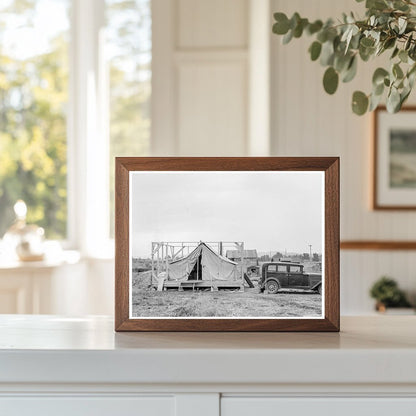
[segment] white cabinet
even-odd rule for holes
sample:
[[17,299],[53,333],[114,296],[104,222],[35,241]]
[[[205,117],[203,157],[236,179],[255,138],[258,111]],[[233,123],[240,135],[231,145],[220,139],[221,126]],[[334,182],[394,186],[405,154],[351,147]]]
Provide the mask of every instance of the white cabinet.
[[354,415],[377,416],[390,416],[395,414],[402,416],[414,416],[416,413],[416,398],[333,398],[303,398],[299,397],[293,398],[257,397],[224,397],[221,401],[221,416],[275,416],[279,415],[304,416],[350,416]]
[[0,414],[10,416],[45,416],[49,415],[70,416],[175,416],[174,397],[118,397],[92,396],[86,397],[69,396],[67,397],[46,396],[42,397],[30,397],[0,398]]
[[396,316],[346,317],[341,319],[341,333],[115,333],[112,319],[104,317],[66,317],[39,315],[0,316],[0,415],[15,416],[114,416],[306,416],[416,416],[416,316]]

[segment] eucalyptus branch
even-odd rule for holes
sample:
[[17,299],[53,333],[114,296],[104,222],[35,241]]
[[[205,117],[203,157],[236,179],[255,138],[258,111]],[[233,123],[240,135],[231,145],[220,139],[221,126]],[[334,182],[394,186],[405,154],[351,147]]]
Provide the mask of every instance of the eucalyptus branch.
[[391,51],[391,64],[389,68],[377,68],[373,75],[372,84],[372,91],[369,95],[357,90],[353,93],[352,108],[355,113],[361,115],[376,108],[387,91],[386,102],[389,112],[398,112],[414,87],[416,75],[416,29],[416,2],[409,0],[365,0],[366,18],[357,20],[352,13],[348,15],[344,14],[342,19],[335,25],[331,18],[325,22],[319,20],[312,22],[296,13],[290,19],[283,13],[274,13],[275,23],[273,27],[273,32],[283,36],[283,44],[289,43],[293,38],[298,38],[306,34],[313,36],[314,40],[309,49],[310,56],[313,61],[319,60],[320,64],[326,68],[323,79],[323,87],[328,94],[334,94],[338,87],[339,81],[348,82],[356,76],[358,59],[366,62],[384,53]]

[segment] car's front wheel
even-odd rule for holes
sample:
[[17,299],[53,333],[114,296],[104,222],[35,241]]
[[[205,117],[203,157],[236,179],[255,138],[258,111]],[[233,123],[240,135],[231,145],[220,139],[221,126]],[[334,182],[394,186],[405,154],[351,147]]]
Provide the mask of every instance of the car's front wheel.
[[266,285],[267,292],[270,294],[275,294],[277,293],[279,289],[279,285],[277,281],[273,280],[271,280],[267,282]]

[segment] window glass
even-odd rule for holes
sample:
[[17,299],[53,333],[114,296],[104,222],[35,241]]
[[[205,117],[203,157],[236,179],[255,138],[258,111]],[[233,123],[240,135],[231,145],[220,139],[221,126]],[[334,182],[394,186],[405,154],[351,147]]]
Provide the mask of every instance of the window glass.
[[66,114],[68,95],[68,76],[69,14],[70,0],[1,0],[0,5],[0,239],[14,220],[13,206],[18,199],[23,199],[28,207],[27,221],[45,228],[47,238],[65,238],[67,225],[67,192],[66,188],[67,162]]
[[269,265],[268,267],[268,271],[271,272],[276,272],[276,265]]
[[287,270],[287,266],[285,265],[279,265],[278,268],[278,272],[285,272],[286,274]]
[[301,271],[301,267],[299,266],[290,266],[290,272],[293,273],[300,273]]
[[110,88],[109,92],[110,106],[110,235],[114,236],[114,156],[145,156],[149,154],[150,132],[151,62],[151,0],[106,0],[107,38],[107,54],[109,69]]

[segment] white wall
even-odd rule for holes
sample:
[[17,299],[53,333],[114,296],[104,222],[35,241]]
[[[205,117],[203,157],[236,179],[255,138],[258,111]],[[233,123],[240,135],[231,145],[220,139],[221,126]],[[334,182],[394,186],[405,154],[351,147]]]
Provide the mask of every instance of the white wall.
[[[371,149],[371,115],[359,117],[352,114],[350,107],[352,92],[357,89],[370,92],[372,71],[378,62],[366,64],[360,62],[358,70],[359,76],[349,84],[342,84],[334,96],[327,95],[322,88],[323,67],[310,61],[307,50],[312,40],[307,37],[295,39],[288,45],[282,45],[280,39],[272,35],[272,82],[271,89],[272,105],[271,146],[273,155],[286,156],[305,156],[332,155],[341,157],[341,240],[415,240],[416,228],[416,212],[374,212],[370,206],[372,160]],[[395,277],[403,288],[416,296],[415,252],[401,252],[341,251],[341,309],[343,314],[367,313],[372,310],[373,302],[368,295],[368,290],[374,280],[385,274]],[[272,12],[281,11],[291,14],[295,11],[311,19],[341,16],[342,11],[360,10],[363,17],[363,6],[350,0],[272,0]]]

